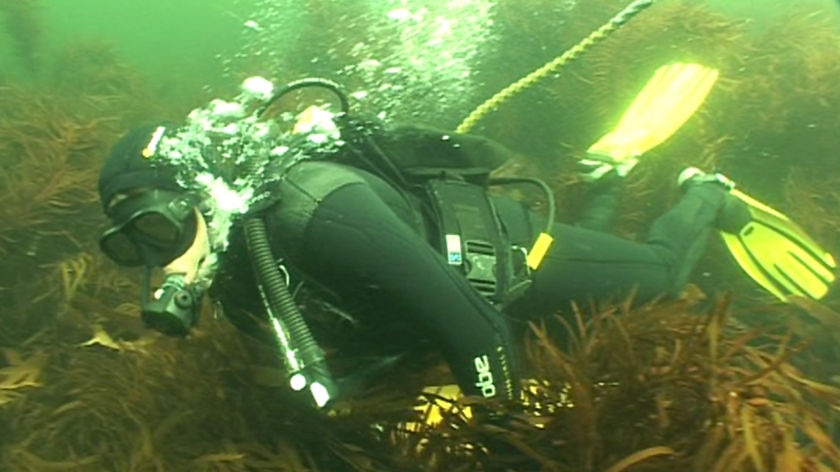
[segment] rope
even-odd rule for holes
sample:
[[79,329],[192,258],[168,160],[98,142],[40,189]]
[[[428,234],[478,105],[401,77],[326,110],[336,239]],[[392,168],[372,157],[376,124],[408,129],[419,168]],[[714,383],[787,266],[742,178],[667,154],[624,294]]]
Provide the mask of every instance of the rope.
[[498,108],[502,103],[578,57],[593,45],[601,41],[617,30],[635,16],[653,4],[654,0],[636,0],[602,26],[580,42],[553,60],[497,93],[470,113],[456,129],[457,133],[465,133],[474,127],[477,122],[490,112]]

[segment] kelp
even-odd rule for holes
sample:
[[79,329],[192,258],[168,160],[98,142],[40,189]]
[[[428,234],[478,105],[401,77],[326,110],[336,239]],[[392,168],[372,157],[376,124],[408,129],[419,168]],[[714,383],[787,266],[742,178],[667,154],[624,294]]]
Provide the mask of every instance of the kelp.
[[[807,379],[787,361],[805,346],[791,341],[790,335],[771,334],[759,329],[746,330],[729,320],[729,302],[723,298],[705,315],[692,314],[689,309],[695,303],[687,300],[651,305],[639,309],[606,311],[588,320],[579,314],[571,323],[561,320],[574,335],[567,348],[558,344],[545,327],[535,326],[526,347],[526,358],[539,387],[526,390],[525,404],[496,409],[492,427],[444,415],[444,425],[422,432],[429,437],[423,456],[445,457],[444,463],[424,464],[435,470],[544,470],[556,471],[685,470],[709,471],[834,470],[840,466],[840,453],[827,432],[833,409],[840,405],[840,389]],[[468,458],[454,457],[446,452],[461,449],[475,450]]]
[[13,350],[9,349],[4,349],[5,358],[4,367],[0,368],[0,408],[25,394],[19,391],[27,388],[40,386],[39,378],[42,370],[47,360],[45,356],[41,354],[37,354],[27,359],[21,358],[20,354]]
[[[691,313],[693,301],[683,300],[633,309],[617,307],[587,320],[581,314],[566,325],[576,334],[564,345],[553,339],[550,330],[534,325],[525,350],[525,363],[534,379],[522,403],[502,404],[471,398],[441,403],[448,406],[438,426],[425,426],[397,376],[384,378],[383,386],[344,403],[336,416],[324,416],[304,407],[283,388],[261,386],[253,376],[255,362],[271,362],[272,352],[249,344],[228,326],[211,321],[189,342],[153,336],[134,341],[115,340],[98,328],[91,342],[55,345],[40,387],[32,387],[25,402],[10,402],[4,411],[15,433],[15,441],[5,446],[2,458],[14,470],[44,470],[45,464],[70,470],[144,470],[151,467],[179,470],[592,470],[828,470],[840,466],[840,454],[825,429],[830,408],[840,405],[840,389],[807,378],[787,361],[803,346],[786,334],[779,336],[730,324],[727,300],[720,301],[705,316]],[[457,412],[471,407],[472,420]],[[406,430],[409,420],[422,426]]]
[[[840,460],[833,436],[840,392],[833,377],[837,357],[837,294],[831,293],[824,304],[800,300],[796,306],[767,305],[748,290],[752,282],[736,273],[720,247],[711,246],[709,259],[729,270],[712,270],[737,295],[708,302],[691,291],[679,300],[634,307],[629,302],[560,314],[533,326],[523,342],[523,363],[529,378],[522,401],[506,403],[425,393],[427,400],[442,405],[441,422],[431,426],[413,406],[422,386],[452,382],[446,367],[433,357],[386,373],[375,386],[347,398],[328,415],[316,413],[289,391],[275,351],[235,332],[208,309],[198,330],[187,339],[168,339],[144,330],[139,315],[137,274],[116,268],[94,246],[102,220],[94,192],[98,165],[118,134],[143,120],[182,116],[185,107],[162,103],[146,79],[126,65],[108,44],[70,44],[52,64],[39,87],[3,82],[0,102],[0,208],[0,239],[5,271],[0,280],[0,344],[5,356],[0,365],[0,470],[10,470],[361,471],[654,471],[659,470],[734,471],[837,470]],[[481,132],[537,156],[578,155],[603,131],[622,104],[663,60],[696,60],[722,68],[722,78],[706,106],[676,137],[639,165],[629,182],[621,233],[636,237],[676,194],[673,188],[674,171],[683,165],[731,166],[743,174],[768,160],[788,181],[785,194],[763,194],[760,180],[749,178],[742,188],[789,211],[837,254],[836,179],[821,166],[833,156],[798,132],[792,116],[808,116],[822,98],[831,104],[840,93],[825,82],[840,62],[827,46],[836,36],[812,16],[799,16],[776,30],[774,39],[745,36],[742,23],[716,15],[694,2],[674,2],[651,9],[570,69],[511,103],[486,122]],[[589,32],[623,1],[577,2],[576,20],[560,30],[547,15],[532,15],[539,2],[503,2],[510,38],[537,31],[547,59]],[[573,215],[579,195],[571,169],[575,159],[563,158],[548,166],[563,214]],[[763,154],[769,135],[769,129],[791,143],[773,159]],[[836,130],[836,114],[813,113],[818,130]],[[512,76],[487,82],[489,93],[519,76],[509,67]],[[518,168],[546,175],[536,158]],[[795,39],[807,54],[783,54]],[[793,149],[801,145],[814,151],[801,162]],[[499,57],[530,54],[511,45]]]
[[231,326],[210,319],[187,341],[152,335],[132,341],[116,339],[97,326],[87,342],[73,344],[57,339],[50,349],[57,353],[47,369],[45,386],[27,396],[27,401],[8,404],[5,417],[15,434],[2,453],[2,463],[14,470],[40,470],[44,463],[68,466],[75,463],[76,470],[145,470],[149,468],[179,470],[382,470],[380,454],[390,454],[372,447],[380,435],[370,421],[382,415],[394,418],[408,415],[412,397],[388,401],[386,396],[378,395],[376,404],[360,401],[352,406],[353,413],[329,417],[308,408],[286,388],[282,372],[275,370],[270,387],[262,386],[267,375],[265,367],[278,362],[272,351],[248,344]]
[[95,246],[102,221],[96,194],[96,181],[101,160],[117,137],[127,129],[152,117],[159,119],[159,103],[136,72],[125,66],[112,54],[105,53],[106,47],[100,47],[96,58],[90,46],[67,46],[52,58],[51,66],[65,68],[54,81],[45,76],[40,83],[2,83],[0,93],[0,253],[4,259],[4,271],[0,278],[0,301],[4,308],[4,322],[0,328],[0,345],[8,345],[16,339],[28,339],[54,322],[55,302],[66,305],[84,284],[92,283],[86,293],[96,293],[97,287],[125,279],[125,275],[114,274],[111,279],[104,276],[115,269],[102,261]]

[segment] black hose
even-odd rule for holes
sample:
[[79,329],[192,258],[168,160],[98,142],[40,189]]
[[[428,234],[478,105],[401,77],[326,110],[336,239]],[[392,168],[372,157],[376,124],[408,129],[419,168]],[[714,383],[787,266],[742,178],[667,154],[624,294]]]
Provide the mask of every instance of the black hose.
[[256,111],[256,115],[259,119],[282,97],[291,92],[302,88],[311,87],[318,87],[327,89],[334,93],[339,100],[342,115],[349,113],[349,101],[347,96],[338,84],[329,80],[321,78],[306,78],[289,83],[276,93],[264,104]]
[[554,224],[556,207],[554,193],[548,185],[543,181],[536,178],[514,177],[504,177],[500,178],[494,178],[489,181],[490,186],[515,184],[522,183],[526,183],[538,186],[543,192],[547,200],[548,210],[546,225],[544,232],[547,234],[551,234]]
[[[305,375],[307,381],[316,380],[326,387],[331,396],[335,393],[334,386],[323,352],[316,342],[287,285],[286,281],[277,264],[270,246],[267,229],[264,221],[259,217],[250,217],[245,222],[245,232],[248,249],[258,282],[262,289],[269,311],[269,316],[274,317],[288,335],[288,346],[284,346],[281,339],[281,350],[288,351],[290,347],[292,352],[282,352],[287,366]],[[289,366],[289,355],[297,356],[300,366]]]
[[[278,325],[273,328],[282,332],[277,334],[278,345],[290,376],[299,373],[304,375],[308,382],[315,380],[321,383],[332,396],[335,387],[322,350],[315,340],[287,285],[286,281],[278,266],[272,251],[265,222],[259,217],[251,217],[245,220],[245,232],[246,242],[257,280],[263,295],[269,317]],[[331,91],[339,98],[342,114],[346,115],[349,110],[349,101],[339,85],[329,80],[318,78],[306,78],[287,84],[262,105],[255,114],[260,119],[280,98],[293,91],[308,87],[321,87]],[[255,173],[256,169],[252,169],[251,174]]]

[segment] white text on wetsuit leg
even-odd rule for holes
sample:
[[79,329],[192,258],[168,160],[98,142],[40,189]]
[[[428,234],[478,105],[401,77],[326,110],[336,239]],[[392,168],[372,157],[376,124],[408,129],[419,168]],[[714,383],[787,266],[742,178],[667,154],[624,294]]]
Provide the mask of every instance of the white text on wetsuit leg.
[[474,385],[479,388],[483,397],[488,398],[496,396],[496,388],[494,384],[494,379],[491,371],[490,370],[490,364],[488,356],[485,355],[474,358],[474,363],[477,374],[477,383]]

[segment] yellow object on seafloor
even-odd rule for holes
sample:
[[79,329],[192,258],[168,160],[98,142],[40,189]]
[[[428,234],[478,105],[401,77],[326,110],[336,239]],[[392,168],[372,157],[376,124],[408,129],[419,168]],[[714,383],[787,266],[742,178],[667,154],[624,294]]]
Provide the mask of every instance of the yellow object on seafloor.
[[[414,406],[414,411],[419,414],[419,422],[408,422],[403,424],[405,430],[415,432],[420,431],[425,427],[437,427],[447,418],[457,417],[461,421],[471,421],[473,417],[472,408],[463,402],[464,396],[457,384],[445,384],[443,385],[433,385],[424,387]],[[521,405],[525,407],[529,406],[547,411],[555,411],[556,409],[573,407],[570,394],[571,385],[567,384],[552,388],[547,381],[530,378],[522,380]],[[535,420],[531,423],[536,428],[540,428],[540,422]],[[599,382],[594,387],[601,387],[612,385]]]
[[731,193],[747,204],[752,219],[735,233],[721,232],[724,242],[737,262],[749,276],[765,289],[783,302],[789,302],[792,297],[804,297],[814,300],[818,300],[825,296],[834,282],[837,265],[832,255],[826,251],[795,223],[782,213],[734,188]]
[[[472,413],[469,406],[459,406],[458,403],[463,397],[462,392],[458,386],[454,384],[446,384],[444,385],[435,385],[425,387],[422,392],[414,409],[420,416],[424,425],[433,427],[439,425],[443,420],[445,415],[459,415],[465,421],[472,419]],[[419,423],[406,423],[405,426],[408,431],[417,431],[423,428]]]
[[719,75],[717,70],[697,64],[687,63],[673,63],[659,68],[626,110],[615,129],[605,135],[588,149],[587,158],[602,162],[614,166],[622,176],[638,161],[638,157],[663,142],[676,132],[697,110],[707,97]]

